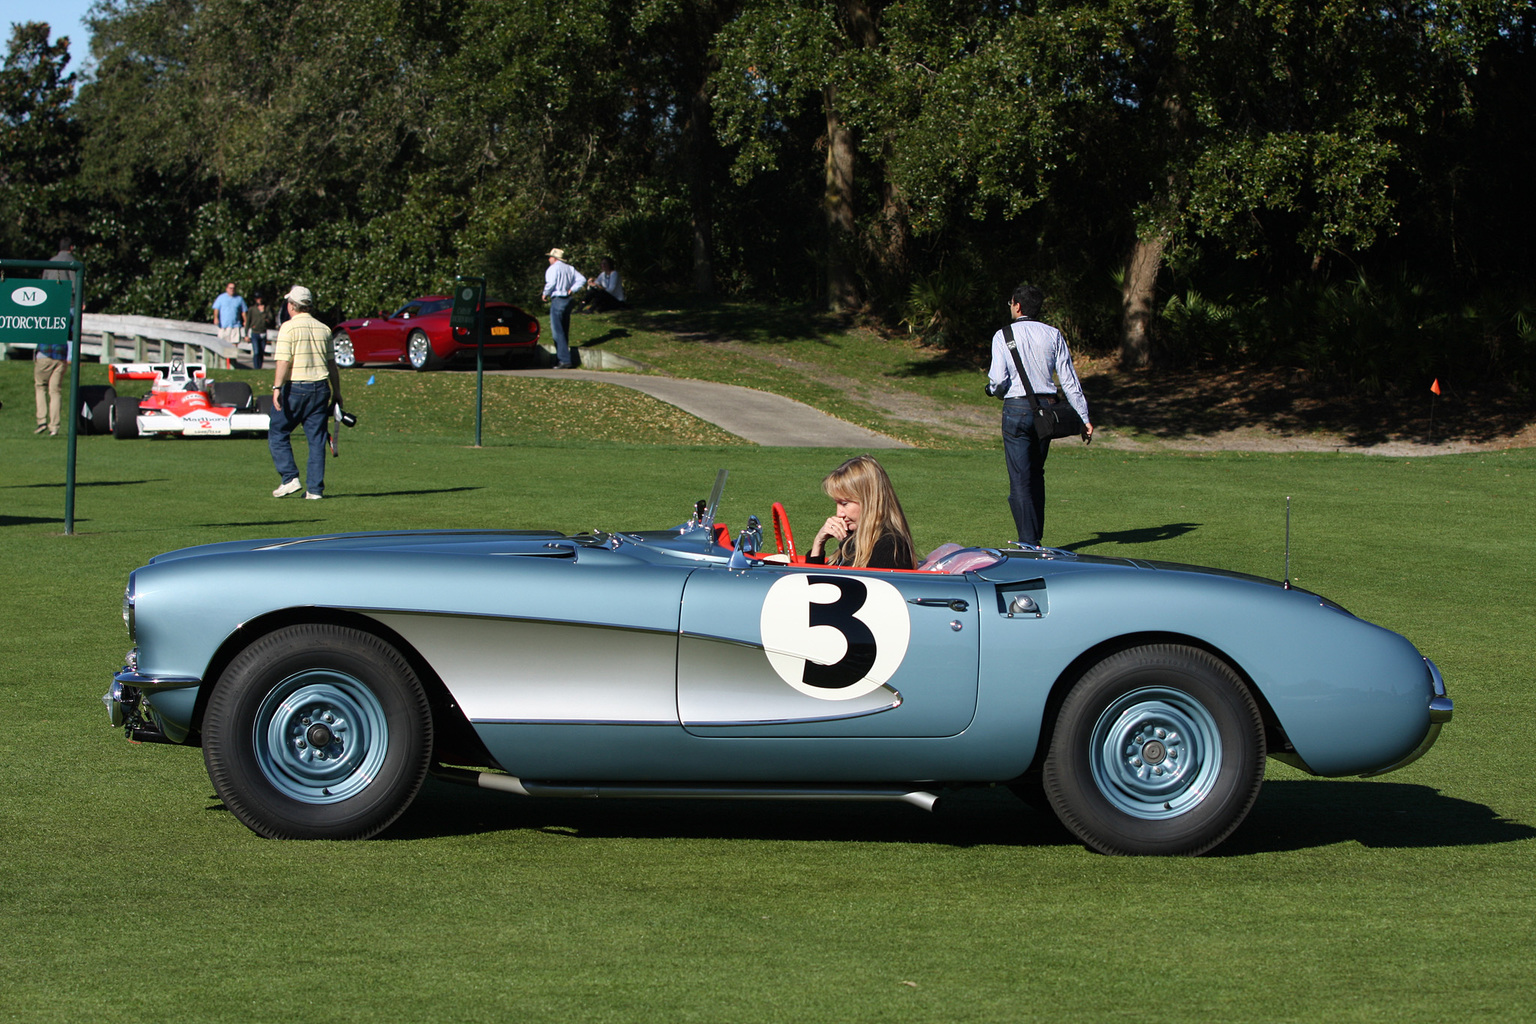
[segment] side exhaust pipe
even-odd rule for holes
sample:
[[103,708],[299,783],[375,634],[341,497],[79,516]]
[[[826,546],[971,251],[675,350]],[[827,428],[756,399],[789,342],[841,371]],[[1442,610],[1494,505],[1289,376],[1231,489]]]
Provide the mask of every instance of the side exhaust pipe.
[[820,800],[846,802],[903,802],[927,811],[933,811],[939,796],[910,786],[845,786],[726,784],[680,784],[662,785],[638,783],[560,784],[537,782],[502,773],[439,767],[431,773],[442,780],[528,797],[583,798],[769,800]]

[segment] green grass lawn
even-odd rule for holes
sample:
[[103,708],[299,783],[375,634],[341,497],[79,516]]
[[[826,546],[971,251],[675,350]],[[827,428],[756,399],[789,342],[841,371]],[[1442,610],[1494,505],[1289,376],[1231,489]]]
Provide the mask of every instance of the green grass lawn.
[[[1531,1019],[1536,976],[1536,799],[1525,732],[1536,719],[1536,554],[1531,507],[1536,450],[1406,460],[1344,455],[1135,454],[1064,443],[1051,453],[1046,542],[1080,551],[1198,562],[1277,577],[1283,571],[1284,498],[1293,496],[1292,578],[1407,636],[1442,666],[1458,710],[1435,750],[1407,770],[1375,780],[1315,780],[1275,763],[1249,821],[1212,856],[1182,861],[1094,856],[1001,788],[947,796],[932,815],[904,806],[525,800],[431,783],[411,811],[378,841],[287,844],[257,839],[220,806],[194,749],[126,743],[98,701],[128,644],[119,612],[126,573],[159,551],[209,540],[402,527],[662,527],[682,520],[722,466],[732,470],[721,517],[734,525],[781,499],[806,538],[830,509],[818,482],[848,452],[746,446],[646,399],[623,415],[655,424],[613,432],[613,389],[560,382],[498,383],[484,449],[473,449],[472,375],[349,374],[349,403],[364,417],[328,469],[326,502],[269,498],[277,480],[262,440],[80,440],[75,536],[63,536],[64,440],[32,436],[29,365],[0,362],[0,667],[0,696],[8,713],[0,754],[0,1019],[32,1021],[990,1021],[1115,1019],[1440,1021]],[[1000,543],[1010,531],[1000,450],[922,450],[882,453],[925,550],[945,541]]]

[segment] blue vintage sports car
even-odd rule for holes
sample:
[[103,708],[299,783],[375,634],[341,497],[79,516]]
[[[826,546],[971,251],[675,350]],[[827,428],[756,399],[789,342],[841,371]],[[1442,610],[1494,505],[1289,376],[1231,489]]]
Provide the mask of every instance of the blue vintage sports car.
[[1260,790],[1267,755],[1321,776],[1376,775],[1411,763],[1431,746],[1453,711],[1438,669],[1401,636],[1362,620],[1318,595],[1266,579],[1198,567],[1037,549],[940,548],[918,571],[854,570],[803,564],[779,505],[771,520],[780,553],[764,554],[763,526],[754,515],[735,539],[715,518],[726,479],[722,470],[709,501],[698,501],[688,522],[671,530],[570,535],[536,531],[385,532],[216,543],[162,554],[130,575],[123,611],[134,646],[105,699],[113,722],[134,739],[200,746],[216,792],[239,821],[272,838],[365,838],[385,829],[414,800],[427,773],[524,796],[771,798],[904,801],[931,809],[941,788],[1002,782],[1051,809],[1090,848],[1113,854],[1199,854],[1217,845],[1242,823]]

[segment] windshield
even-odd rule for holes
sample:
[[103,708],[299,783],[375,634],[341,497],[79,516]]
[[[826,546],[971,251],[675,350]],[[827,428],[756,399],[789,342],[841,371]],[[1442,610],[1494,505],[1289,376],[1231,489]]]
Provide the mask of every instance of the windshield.
[[440,299],[436,300],[414,300],[405,304],[401,308],[391,315],[391,318],[399,318],[407,316],[417,317],[449,308],[452,304],[452,299]]

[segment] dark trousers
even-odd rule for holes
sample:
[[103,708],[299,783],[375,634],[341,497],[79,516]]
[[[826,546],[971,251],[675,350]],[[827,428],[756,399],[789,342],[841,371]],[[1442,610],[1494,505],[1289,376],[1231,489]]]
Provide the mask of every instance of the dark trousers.
[[291,382],[285,386],[282,398],[283,408],[274,410],[270,418],[269,447],[277,472],[284,483],[299,476],[290,436],[297,427],[303,426],[308,446],[305,486],[308,493],[323,495],[327,424],[331,406],[329,381],[321,380],[313,382]]
[[568,340],[569,327],[573,300],[570,296],[555,296],[550,299],[550,313],[551,331],[556,344],[558,366],[571,366],[573,362]]
[[[1035,412],[1028,399],[1005,399],[1002,420],[1002,429],[1009,484],[1009,504],[1015,523],[1019,542],[1039,546],[1042,537],[1045,514],[1044,467],[1051,441],[1036,439],[1031,431]],[[1054,402],[1055,398],[1041,398],[1046,403]]]

